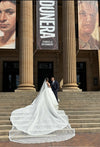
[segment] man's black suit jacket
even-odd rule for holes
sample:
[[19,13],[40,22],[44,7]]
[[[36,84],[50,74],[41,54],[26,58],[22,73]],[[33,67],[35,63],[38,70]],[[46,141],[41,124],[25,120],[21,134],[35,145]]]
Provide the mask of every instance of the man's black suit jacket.
[[54,81],[54,83],[52,82],[50,83],[52,90],[54,93],[56,97],[57,101],[58,101],[57,93],[59,89],[59,85],[57,81]]

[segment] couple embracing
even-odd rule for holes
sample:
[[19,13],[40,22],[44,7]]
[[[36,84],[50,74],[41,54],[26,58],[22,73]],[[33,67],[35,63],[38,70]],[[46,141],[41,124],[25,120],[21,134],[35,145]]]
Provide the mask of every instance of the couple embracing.
[[51,77],[51,80],[49,84],[49,79],[47,78],[46,77],[46,81],[48,81],[48,85],[50,85],[51,88],[56,98],[56,99],[58,103],[58,98],[57,93],[59,89],[59,86],[58,81],[56,81],[54,77]]

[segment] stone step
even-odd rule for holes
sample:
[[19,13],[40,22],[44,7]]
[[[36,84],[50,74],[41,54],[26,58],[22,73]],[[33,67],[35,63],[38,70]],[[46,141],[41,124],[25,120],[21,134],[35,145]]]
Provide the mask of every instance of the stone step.
[[93,127],[91,128],[75,128],[76,133],[100,133],[100,127]]
[[98,111],[66,111],[64,112],[68,115],[71,114],[76,115],[89,114],[89,115],[92,114],[100,114],[100,112]]
[[24,96],[20,95],[17,95],[17,92],[16,95],[11,95],[5,96],[5,95],[2,97],[0,92],[0,100],[23,100],[34,99],[35,97],[36,96],[32,96],[22,95]]
[[[100,123],[70,123],[71,127],[74,128],[89,128],[96,127],[100,127]],[[10,130],[12,127],[12,125],[0,125],[0,130]]]
[[83,91],[80,96],[80,94],[75,95],[74,93],[74,95],[70,94],[71,95],[61,93],[60,95],[58,92],[58,97],[61,99],[67,100],[65,99],[69,100],[73,99],[71,100],[76,99],[92,99],[97,98],[99,101],[100,97],[100,92],[99,94],[91,95],[93,94],[88,95],[84,95]]
[[84,117],[84,119],[88,118],[92,118],[97,119],[95,118],[100,118],[100,114],[87,114],[83,115],[85,114],[79,115],[70,115],[72,114],[68,115],[69,119],[83,119]]
[[[96,100],[93,101],[93,100],[89,100],[87,101],[87,100],[82,101],[82,100],[79,101],[78,100],[74,100],[75,101],[71,100],[71,101],[67,101],[67,100],[66,101],[61,101],[59,102],[59,105],[73,105],[73,106],[77,106],[78,105],[79,107],[81,106],[79,104],[82,104],[87,106],[87,105],[90,105],[91,106],[91,105],[100,104],[100,101],[97,100],[97,101]],[[9,106],[9,105],[17,104],[17,105],[23,105],[23,104],[31,104],[34,100],[23,100],[22,102],[21,100],[18,101],[18,100],[4,100],[4,101],[0,101],[0,106],[2,106],[3,104],[5,104]],[[92,104],[90,105],[90,104]],[[4,106],[5,106],[5,105]]]
[[[65,104],[63,108],[62,104],[60,107],[59,105],[59,109],[63,110],[67,110],[68,112],[68,110],[72,111],[83,110],[81,111],[86,110],[100,110],[100,106],[90,106],[92,107],[88,106],[89,107],[83,106],[85,107],[79,106],[81,107],[77,106],[79,107],[75,106],[66,106]],[[13,106],[15,105],[5,106],[0,106],[0,110],[2,113],[2,110],[8,111],[9,110],[14,110],[18,108],[21,108],[26,106],[28,105],[23,104],[25,105],[19,105]]]
[[[79,112],[77,111],[88,111],[86,112],[91,111],[96,111],[100,112],[100,107],[98,108],[93,107],[95,108],[69,108],[59,107],[59,110],[70,111],[74,112],[73,111]],[[20,107],[12,108],[0,108],[0,112],[11,112],[16,109],[20,108],[24,108],[24,106]]]
[[8,109],[10,108],[6,109],[0,109],[0,113],[7,113],[5,112],[10,113],[13,111],[17,109],[23,108],[25,107],[20,107],[18,108],[14,108],[10,109],[12,108]]
[[10,120],[0,120],[0,125],[11,125],[11,124]]
[[[100,111],[66,111],[64,112],[68,115],[72,114],[70,115],[84,115],[82,114],[86,115],[85,114],[91,115],[89,114],[100,114]],[[0,116],[10,116],[11,114],[11,112],[7,112],[9,111],[5,112],[0,112]]]
[[[90,114],[84,114],[86,115],[83,114],[79,115],[81,114],[77,115],[79,114],[75,115],[72,114],[68,115],[68,118],[71,119],[81,119],[85,118],[83,119],[88,118],[92,118],[97,119],[95,118],[100,118],[100,114],[92,114],[88,115]],[[0,116],[0,120],[9,120],[10,116],[10,115],[6,116]]]
[[0,130],[0,136],[3,135],[4,136],[5,135],[9,135],[9,130]]
[[[94,127],[92,128],[96,127],[100,127],[100,122],[98,123],[93,123],[89,122],[91,123],[70,123],[71,127],[74,128],[91,128]],[[1,126],[0,124],[0,130],[9,130],[13,127],[12,126],[11,124],[7,125],[2,124]]]
[[[67,96],[69,95],[65,95],[63,96],[58,94],[58,98],[62,101],[62,100],[66,101],[66,100],[70,101],[73,100],[71,101],[76,100],[83,100],[81,101],[88,100],[96,100],[100,101],[100,94],[98,95],[87,96],[86,98],[85,94],[84,96],[82,92],[80,97],[80,95],[74,96],[70,95],[70,97]],[[15,101],[20,100],[32,100],[36,98],[38,96],[36,95],[32,96],[34,95],[31,96],[23,95],[24,96],[20,95],[16,95],[12,96],[14,95],[3,96],[2,98],[1,94],[0,92],[0,100],[17,100]]]
[[84,118],[86,119],[82,118],[84,119],[69,119],[69,122],[72,123],[92,123],[90,122],[95,123],[100,123],[100,118],[94,118],[96,119],[92,118]]
[[[99,102],[98,104],[90,104],[92,105],[88,104],[84,105],[80,104],[75,105],[73,104],[69,104],[68,106],[68,104],[64,106],[63,110],[65,108],[72,108],[70,109],[79,108],[84,108],[82,109],[89,108],[94,108],[95,106],[95,110],[97,106],[98,108],[100,106]],[[24,106],[31,105],[31,103],[28,103],[24,104],[26,103],[20,104],[15,103],[17,104],[9,104],[11,103],[7,104],[0,104],[0,108],[2,108],[4,105],[6,108],[10,106],[9,105],[11,106],[10,107],[14,108],[19,107],[19,108]],[[63,108],[60,106],[59,106],[59,107]],[[63,104],[62,105],[63,107]],[[89,105],[90,105],[90,106],[89,107]]]
[[0,116],[0,120],[9,120],[10,116]]
[[94,111],[92,110],[97,111],[99,111],[100,113],[100,107],[98,108],[93,107],[95,108],[69,108],[59,107],[60,110],[69,111]]
[[[88,99],[94,99],[95,97],[99,99],[100,99],[99,95],[100,97],[100,92],[99,94],[91,95],[93,94],[88,95],[84,95],[83,91],[80,95],[79,92],[76,96],[75,92],[73,96],[73,94],[66,94],[64,93],[63,95],[63,91],[60,95],[58,92],[58,97],[61,99],[75,99],[73,98],[79,99],[83,99],[81,98]],[[68,96],[69,96],[69,97],[68,98]]]
[[[94,127],[90,128],[75,128],[75,132],[78,133],[100,133],[100,127]],[[9,140],[8,136],[9,130],[5,130],[5,132],[1,132],[2,135],[0,135],[0,142],[2,142],[9,141]],[[4,135],[3,136],[3,134],[4,134]]]
[[0,102],[6,102],[6,103],[10,101],[11,102],[16,102],[14,101],[18,102],[22,102],[27,101],[27,102],[34,101],[35,98],[20,98],[22,97],[18,98],[14,98],[10,99],[10,98],[5,99],[4,97],[2,100],[0,96]]
[[[80,119],[69,119],[69,122],[72,123],[92,123],[90,122],[95,123],[99,123],[100,122],[100,118],[94,118],[96,119],[92,118],[82,118]],[[0,120],[0,125],[11,125],[11,124],[10,120]]]
[[[89,108],[96,108],[94,109],[99,108],[100,108],[100,105],[96,105],[96,107],[94,103],[94,105],[82,105],[84,106],[80,105],[71,105],[65,104],[65,105],[63,103],[63,105],[61,105],[58,107],[63,107],[63,106],[64,105],[64,107],[65,108],[69,108],[73,109],[82,108],[82,109]],[[2,108],[4,106],[0,106]],[[7,106],[6,105],[6,107],[7,107]],[[13,106],[12,105],[12,107],[13,107]]]
[[10,116],[11,114],[11,112],[0,112],[0,116]]
[[12,127],[12,125],[6,125],[2,124],[4,125],[0,125],[0,130],[10,130]]
[[[83,105],[87,105],[85,106],[89,105],[92,106],[90,105],[100,104],[100,101],[96,100],[98,101],[91,101],[93,100],[86,101],[88,100],[82,101],[83,100],[77,101],[78,100],[70,101],[69,101],[65,100],[67,101],[63,101],[61,102],[60,100],[60,105],[71,105],[78,106],[76,105],[81,106],[79,104]],[[7,106],[15,104],[20,105],[26,104],[30,104],[34,101],[32,100],[26,100],[22,101],[20,100],[18,101],[14,100],[16,101],[10,100],[12,101],[8,100],[9,101],[5,100],[6,101],[0,101],[0,106],[2,106],[9,105]],[[3,105],[4,104],[6,105]]]
[[[89,109],[94,108],[97,109],[95,108],[99,109],[100,107],[100,105],[97,106],[93,105],[87,105],[83,106],[79,105],[80,106],[74,105],[62,104],[64,105],[60,104],[62,105],[59,105],[59,107],[65,109],[63,108],[67,109],[65,108],[77,109],[81,109],[79,108],[84,109]],[[0,107],[1,109],[3,106]],[[5,106],[8,107],[10,106]],[[13,107],[12,105],[11,107]],[[18,105],[17,106],[18,108]]]
[[9,141],[8,135],[0,135],[0,142],[5,142]]
[[98,123],[70,123],[72,128],[89,128],[96,127],[100,127],[100,122]]
[[79,104],[88,106],[86,105],[88,105],[92,106],[90,105],[100,104],[100,102],[96,101],[98,102],[93,101],[95,102],[91,102],[85,101],[86,102],[79,101],[81,102],[77,101],[73,102],[72,101],[70,102],[66,101],[68,102],[65,101],[64,103],[64,101],[60,103],[60,105],[64,105],[62,104],[67,105],[74,105],[77,106],[77,105],[81,106]]
[[23,107],[27,105],[17,105],[16,103],[16,106],[11,105],[7,106],[3,105],[4,106],[0,106],[0,109],[13,109],[11,108],[15,109],[21,107],[19,106]]
[[[78,96],[74,95],[75,96],[71,95],[70,96],[69,98],[68,95],[59,95],[58,93],[58,97],[62,102],[62,100],[64,101],[68,100],[69,101],[73,100],[71,101],[76,100],[83,100],[81,101],[88,100],[96,100],[100,101],[100,92],[99,95],[86,96],[82,94],[84,93],[81,93],[81,95],[76,95]],[[3,96],[2,97],[0,92],[0,100],[17,100],[15,101],[20,100],[33,100],[38,96],[36,95],[28,95],[30,96],[24,95],[12,95],[4,96],[6,95]]]
[[68,95],[62,96],[64,95],[59,95],[58,93],[58,98],[61,100],[75,100],[73,99],[80,100],[86,100],[84,99],[89,100],[94,100],[95,98],[99,100],[100,100],[100,93],[99,95],[85,96],[84,94],[84,97],[82,92],[80,97],[80,95],[75,96],[74,94],[74,96],[70,95],[69,94],[69,98]]
[[0,93],[0,100],[32,100],[36,98],[36,96],[32,96],[22,95],[24,96],[18,95],[20,96],[16,95],[14,96],[10,95],[12,96],[5,96],[7,97],[3,96],[2,98]]
[[[94,98],[92,97],[100,98],[99,95],[100,97],[100,92],[98,91],[94,92],[79,92],[81,93],[73,92],[66,92],[68,93],[64,92],[58,92],[58,96],[65,99],[68,98],[76,98],[74,97],[79,98]],[[13,92],[9,93],[8,92],[4,93],[0,92],[0,98],[6,98],[4,97],[9,98],[15,98],[22,97],[20,98],[27,97],[31,97],[29,96],[34,97],[39,93],[37,92],[33,93],[29,92],[20,92],[18,93],[17,91],[17,94]]]
[[3,100],[8,101],[8,100],[15,101],[19,100],[17,101],[21,100],[19,101],[29,100],[33,100],[37,97],[30,96],[32,97],[28,97],[24,95],[22,98],[21,96],[17,97],[19,96],[15,97],[17,96],[11,97],[13,96],[8,97],[4,97],[2,98],[0,94],[0,101],[5,101]]
[[[65,99],[60,99],[60,103],[67,102],[65,103],[70,102],[76,102],[74,101],[81,102],[85,102],[83,103],[87,102],[91,103],[95,102],[99,102],[100,104],[100,99],[95,99],[97,98],[93,99],[78,99],[74,98],[76,99],[67,99],[69,100]],[[8,101],[12,102],[12,103],[17,101],[18,102],[23,102],[28,101],[26,102],[34,101],[34,98],[28,99],[29,98],[25,99],[26,98],[22,99],[16,99],[18,98],[14,99],[8,99],[10,98],[6,99],[0,99],[0,102],[6,102],[7,104]]]
[[[82,133],[81,132],[96,133],[100,133],[100,127],[93,127],[89,128],[75,128],[75,132],[77,133],[78,132]],[[10,130],[0,130],[0,141],[3,141],[4,140],[5,142],[5,138],[7,140],[8,139],[9,131]],[[19,135],[18,137],[20,137]]]
[[65,104],[63,105],[74,104],[74,105],[81,104],[85,104],[83,105],[88,104],[95,104],[100,103],[100,101],[96,100],[98,101],[93,100],[95,101],[90,100],[86,101],[88,100],[81,101],[83,100],[77,101],[79,100],[75,100],[67,101],[68,100],[65,101],[63,100],[59,102],[60,105]]
[[74,92],[73,91],[71,92],[63,92],[59,91],[58,94],[61,95],[68,95],[75,96],[79,95],[82,96],[82,94],[90,96],[92,95],[90,94],[95,95],[100,95],[100,91],[89,91],[83,92],[85,91],[81,92],[76,92],[78,91]]
[[7,102],[1,102],[0,100],[0,106],[3,106],[4,104],[9,106],[10,105],[17,104],[17,106],[20,105],[25,105],[33,103],[31,102],[33,101],[26,101],[20,102],[22,101],[17,102],[19,101],[9,102],[11,101]]
[[[87,100],[85,101],[91,100],[96,101],[94,100],[98,101],[96,100],[100,101],[100,95],[97,96],[97,95],[91,97],[89,96],[90,97],[85,97],[85,95],[83,96],[73,96],[73,98],[70,94],[70,97],[66,96],[62,97],[63,96],[58,95],[58,98],[62,101],[66,101],[67,99],[67,101],[80,100],[78,101],[83,100],[81,101]],[[18,96],[3,96],[2,98],[0,94],[0,99],[1,101],[6,100],[6,101],[9,100],[14,100],[12,101],[17,100],[15,101],[20,100],[34,100],[37,96],[38,95],[34,96],[26,96],[28,95],[20,96],[22,95]],[[64,99],[64,97],[65,97],[65,98]]]
[[21,108],[26,106],[28,105],[23,104],[25,105],[19,105],[13,106],[15,105],[5,106],[0,106],[0,110],[4,109],[7,110],[11,110],[9,109],[14,110],[18,108]]
[[[64,92],[64,95],[62,91],[61,95],[58,91],[58,97],[61,99],[67,100],[66,99],[70,100],[73,99],[71,100],[76,99],[83,99],[81,98],[86,99],[94,99],[95,98],[100,99],[100,92],[99,94],[95,94],[94,96],[94,94],[86,95],[82,92],[80,95],[79,92],[76,96],[76,94],[72,95],[74,94],[65,94]],[[6,99],[17,99],[15,98],[20,99],[28,99],[29,98],[30,99],[35,98],[38,94],[31,95],[25,94],[21,95],[21,93],[18,95],[17,93],[13,94],[10,94],[10,96],[8,92],[8,95],[3,95],[2,95],[0,91],[0,98],[1,100]]]
[[[76,101],[74,100],[81,101],[88,101],[92,100],[93,101],[98,101],[96,100],[100,101],[100,94],[97,98],[97,96],[87,97],[83,96],[85,97],[73,97],[69,98],[67,97],[63,98],[58,96],[58,97],[62,103],[63,100],[64,101]],[[32,98],[33,98],[33,97],[32,96]]]
[[[95,102],[94,105],[87,105],[89,104],[81,106],[82,104],[81,102],[80,105],[76,105],[72,104],[74,105],[71,104],[71,106],[68,102],[67,104],[63,103],[65,104],[59,104],[59,108],[60,107],[68,108],[66,107],[71,108],[95,108],[93,107],[97,108],[95,107],[100,108],[99,106],[100,106],[99,104],[95,106]],[[22,104],[21,103],[19,104],[16,103],[16,105],[14,105],[10,103],[7,104],[9,105],[1,105],[0,108],[13,108],[25,106],[32,104],[30,103],[24,104],[26,103]]]
[[[78,104],[74,105],[75,104],[66,104],[65,108],[86,108],[91,107],[89,108],[95,107],[95,108],[100,106],[100,104],[92,104],[94,105],[90,104],[92,105],[88,104],[83,105],[81,104],[76,105]],[[63,104],[62,105],[63,107]]]
[[[100,106],[99,102],[98,104],[93,104],[93,105],[91,104],[91,105],[90,104],[88,105],[87,103],[86,105],[79,104],[79,105],[69,104],[70,105],[66,104],[66,105],[64,105],[63,110],[64,108],[71,108],[71,109],[74,109],[74,108],[82,108],[82,109],[85,109],[85,108],[95,108],[96,109],[96,107],[99,107]],[[16,108],[16,107],[19,107],[19,108],[24,106],[31,105],[31,103],[26,103],[27,104],[23,103],[23,104],[20,103],[20,104],[18,104],[16,103],[16,104],[10,104],[10,103],[9,104],[5,104],[5,105],[3,104],[0,105],[0,108],[3,108],[5,106],[6,109],[7,107],[10,108],[11,107],[11,108]],[[63,104],[58,107],[61,107],[62,108]],[[9,107],[9,105],[11,106]],[[90,105],[90,106],[89,105]]]
[[26,106],[32,104],[30,103],[25,102],[27,103],[17,103],[16,102],[14,103],[10,104],[12,103],[0,103],[0,107],[5,105],[6,107],[10,105],[11,106],[15,106],[16,108],[16,103],[18,105],[17,106],[22,107],[22,105]]

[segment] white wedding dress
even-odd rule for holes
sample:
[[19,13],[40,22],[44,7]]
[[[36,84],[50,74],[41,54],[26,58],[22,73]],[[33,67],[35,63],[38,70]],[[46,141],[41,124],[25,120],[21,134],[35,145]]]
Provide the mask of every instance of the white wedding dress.
[[14,142],[23,143],[37,143],[52,142],[57,141],[55,142],[67,140],[75,136],[75,129],[72,129],[69,123],[68,117],[63,110],[58,110],[58,102],[57,102],[54,94],[51,88],[47,85],[46,81],[45,80],[40,91],[38,95],[33,102],[29,105],[23,108],[17,109],[12,112],[10,118],[10,120],[12,124],[12,128],[9,132],[9,140]]

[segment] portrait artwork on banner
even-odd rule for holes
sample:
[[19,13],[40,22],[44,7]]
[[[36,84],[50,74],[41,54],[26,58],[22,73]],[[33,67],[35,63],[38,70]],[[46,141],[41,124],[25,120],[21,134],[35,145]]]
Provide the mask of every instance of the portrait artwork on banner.
[[79,42],[79,49],[82,50],[98,50],[100,48],[99,35],[99,21],[98,6],[98,2],[97,0],[93,1],[90,1],[78,0],[78,26]]
[[0,0],[0,49],[15,49],[15,45],[16,33],[16,0]]

